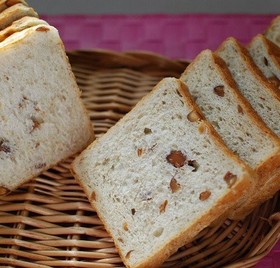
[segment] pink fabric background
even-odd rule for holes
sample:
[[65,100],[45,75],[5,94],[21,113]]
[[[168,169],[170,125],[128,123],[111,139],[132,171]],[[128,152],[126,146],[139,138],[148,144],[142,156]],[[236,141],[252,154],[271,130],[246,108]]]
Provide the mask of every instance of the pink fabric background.
[[[141,15],[137,16],[131,15],[79,16],[41,16],[52,25],[58,28],[67,50],[86,49],[107,49],[119,51],[138,50],[145,50],[154,52],[175,59],[184,59],[191,60],[202,50],[208,48],[215,50],[224,39],[230,36],[235,36],[242,44],[247,44],[253,36],[264,31],[272,19],[276,15],[210,15]],[[278,243],[269,255],[262,260],[255,268],[280,268],[280,243]]]
[[68,50],[77,49],[97,49],[95,48],[110,49],[119,51],[136,50],[146,50],[155,52],[173,58],[193,59],[202,49],[208,48],[215,49],[226,38],[230,36],[236,37],[244,44],[248,43],[252,37],[258,33],[263,32],[273,17],[273,15],[141,15],[137,16],[133,15],[124,15],[84,16],[81,15],[77,16],[41,16],[55,26],[60,30],[61,36]]

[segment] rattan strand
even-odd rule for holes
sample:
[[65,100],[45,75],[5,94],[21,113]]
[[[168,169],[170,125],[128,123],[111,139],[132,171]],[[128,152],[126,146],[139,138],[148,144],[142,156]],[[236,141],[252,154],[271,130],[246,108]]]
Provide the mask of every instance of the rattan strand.
[[[117,253],[112,240],[106,232],[94,209],[89,204],[83,191],[71,175],[69,168],[73,158],[69,158],[0,200],[0,267],[27,267],[31,268],[56,267],[73,267],[110,268],[124,267]],[[82,98],[89,111],[97,136],[102,135],[126,113],[162,78],[168,76],[177,76],[188,66],[186,62],[172,60],[150,53],[138,52],[120,53],[109,51],[76,51],[68,54],[79,85],[82,91]],[[239,268],[252,267],[271,250],[279,238],[280,229],[279,214],[279,194],[267,202],[242,221],[226,221],[218,226],[208,227],[199,234],[193,242],[179,249],[162,267],[168,268],[173,267],[216,267]]]

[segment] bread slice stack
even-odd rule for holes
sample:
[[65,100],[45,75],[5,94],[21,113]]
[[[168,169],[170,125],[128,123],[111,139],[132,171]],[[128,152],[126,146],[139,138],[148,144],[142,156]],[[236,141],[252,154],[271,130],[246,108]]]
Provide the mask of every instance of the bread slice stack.
[[[280,91],[275,85],[270,83],[271,80],[266,79],[265,75],[261,71],[256,65],[248,50],[244,47],[234,38],[229,38],[223,42],[217,51],[217,53],[226,63],[242,95],[245,96],[255,110],[269,128],[279,137],[280,135],[280,126],[279,122],[280,114]],[[265,181],[265,183],[258,186],[262,190],[255,193],[251,196],[246,203],[232,214],[231,217],[235,218],[236,217],[241,218],[245,216],[254,208],[261,203],[274,195],[280,188],[280,177],[278,164],[276,165],[276,169],[273,173],[273,168],[268,172],[271,172],[271,178]],[[259,35],[252,40],[253,44],[257,39],[261,40],[265,40],[265,38]],[[264,64],[264,53],[257,58],[261,58]]]
[[37,18],[37,13],[23,1],[3,1],[0,6],[3,10],[0,14],[1,35],[0,50],[0,57],[1,61],[0,78],[1,89],[0,97],[0,196],[8,193],[62,160],[79,152],[92,142],[94,138],[93,128],[86,110],[80,98],[80,91],[77,85],[65,52],[64,47],[57,30],[44,21]]
[[[275,179],[274,175],[280,176],[279,170],[280,162],[280,140],[276,134],[270,129],[267,126],[256,112],[248,101],[240,91],[238,86],[232,78],[230,73],[224,61],[209,50],[201,52],[199,56],[188,66],[181,78],[187,85],[191,93],[207,119],[212,123],[216,130],[221,136],[229,148],[254,169],[258,175],[256,183],[257,189],[263,188],[265,184],[273,178]],[[251,205],[256,204],[256,200],[253,201],[250,196],[250,208],[245,208],[244,204],[237,204],[236,211],[229,212],[229,218],[243,218],[247,212],[250,212]],[[231,58],[230,66],[236,69],[235,63]],[[242,68],[238,72],[239,77],[245,74]],[[238,209],[241,205],[242,213]],[[250,76],[246,76],[247,82]]]

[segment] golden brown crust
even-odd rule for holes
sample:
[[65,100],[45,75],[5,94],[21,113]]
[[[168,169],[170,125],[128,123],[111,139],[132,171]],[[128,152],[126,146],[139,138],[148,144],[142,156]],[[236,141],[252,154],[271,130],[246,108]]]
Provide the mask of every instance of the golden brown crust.
[[36,13],[34,9],[21,3],[18,3],[6,9],[0,13],[0,28],[1,30],[12,24],[12,22],[13,22],[25,16],[37,17],[38,19],[38,14]]

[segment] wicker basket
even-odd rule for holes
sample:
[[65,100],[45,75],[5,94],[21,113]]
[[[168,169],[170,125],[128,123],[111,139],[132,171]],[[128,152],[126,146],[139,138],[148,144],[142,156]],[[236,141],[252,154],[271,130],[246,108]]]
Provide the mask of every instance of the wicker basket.
[[[0,200],[0,267],[26,267],[30,268],[57,267],[91,267],[95,268],[116,267],[124,267],[111,240],[83,192],[69,172],[69,165],[73,159],[68,159]],[[157,55],[142,52],[124,53],[117,53],[110,51],[76,51],[68,54],[79,85],[82,91],[82,97],[89,111],[97,136],[101,135],[117,122],[144,95],[162,78],[168,76],[178,77],[187,66],[187,62],[174,61]],[[268,253],[278,240],[280,229],[279,205],[280,195],[276,196],[258,208],[243,221],[226,221],[215,227],[210,227],[202,231],[191,244],[186,245],[178,250],[162,267],[252,267],[264,256]]]

